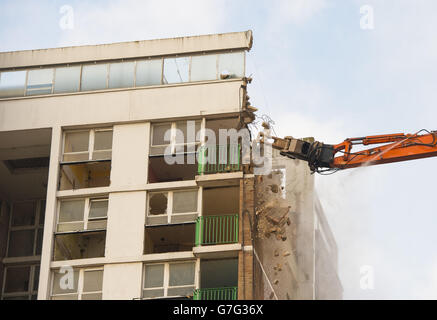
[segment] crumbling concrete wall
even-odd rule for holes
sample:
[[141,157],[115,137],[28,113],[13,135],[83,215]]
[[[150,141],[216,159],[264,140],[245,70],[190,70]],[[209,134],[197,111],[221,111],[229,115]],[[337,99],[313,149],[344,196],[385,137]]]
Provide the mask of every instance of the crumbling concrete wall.
[[311,174],[306,163],[301,161],[285,158],[276,153],[273,159],[273,172],[269,175],[256,177],[255,242],[255,274],[260,278],[256,282],[256,297],[260,299],[314,299],[314,265],[315,261],[314,252],[314,178]]

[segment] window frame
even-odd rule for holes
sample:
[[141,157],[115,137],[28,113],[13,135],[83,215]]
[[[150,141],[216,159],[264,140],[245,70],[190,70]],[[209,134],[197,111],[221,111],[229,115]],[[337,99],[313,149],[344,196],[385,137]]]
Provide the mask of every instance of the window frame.
[[[5,257],[19,259],[26,257],[40,257],[41,254],[37,255],[38,243],[38,232],[41,228],[42,232],[42,238],[44,237],[44,223],[45,222],[41,223],[42,204],[46,199],[41,199],[39,200],[29,200],[13,202],[10,208],[10,213],[8,229],[7,245],[6,248]],[[11,237],[11,233],[15,231],[27,231],[30,230],[34,230],[33,248],[32,252],[34,253],[30,256],[17,256],[13,257],[9,256],[10,252],[9,251]],[[13,226],[12,224],[14,213],[14,208],[17,203],[26,203],[31,202],[35,203],[36,210],[35,215],[35,221],[33,225],[25,226]],[[42,244],[43,239],[40,240]],[[45,211],[44,214],[45,217]],[[42,246],[41,249],[42,252]]]
[[[88,229],[88,224],[90,221],[89,215],[91,207],[91,203],[94,201],[108,201],[108,209],[109,211],[109,194],[108,196],[94,197],[90,197],[59,199],[57,205],[57,211],[56,222],[55,235],[69,234],[89,232],[106,231],[108,227],[104,228],[94,229]],[[84,201],[84,205],[83,220],[77,221],[63,222],[61,223],[59,222],[60,216],[61,203],[64,201],[74,201],[76,200],[80,200]],[[83,223],[83,229],[75,231],[58,231],[58,226],[61,224],[74,224],[76,223]],[[104,220],[108,221],[108,211],[106,217],[102,218],[91,218],[91,221],[97,221]]]
[[[1,290],[1,300],[5,300],[5,298],[14,297],[22,297],[27,296],[28,300],[32,300],[32,297],[38,295],[38,285],[35,289],[36,269],[40,268],[40,264],[32,264],[21,264],[7,265],[4,267],[3,278],[3,284]],[[5,292],[8,269],[12,268],[16,268],[19,267],[30,267],[29,282],[28,289],[27,291],[13,292],[7,293]],[[38,283],[39,285],[39,278]]]
[[52,298],[54,297],[59,297],[66,296],[77,295],[77,300],[82,300],[82,295],[84,294],[83,290],[84,286],[84,276],[85,272],[98,271],[102,271],[102,291],[85,292],[85,294],[103,294],[103,284],[104,272],[104,268],[103,266],[99,266],[97,267],[91,267],[73,268],[74,271],[79,271],[78,279],[78,283],[76,292],[72,293],[68,293],[56,294],[53,293],[54,282],[55,272],[59,270],[57,269],[51,270],[50,281],[51,286],[50,287],[50,300],[56,300]]
[[[200,259],[193,260],[172,261],[149,263],[144,263],[143,266],[141,288],[141,299],[144,300],[167,299],[185,297],[180,295],[176,296],[168,296],[168,289],[186,288],[193,287],[193,293],[199,286],[199,281]],[[189,263],[194,263],[194,280],[193,285],[173,286],[169,286],[170,278],[170,265],[182,264],[186,264]],[[163,286],[161,287],[145,288],[146,272],[146,267],[154,265],[164,265]],[[148,298],[144,297],[144,291],[161,290],[162,288],[164,291],[164,295],[161,297],[154,297]]]
[[[95,142],[95,134],[98,132],[110,132],[108,131],[114,132],[113,127],[105,127],[103,128],[84,129],[70,130],[66,130],[63,132],[62,145],[62,157],[61,164],[82,163],[86,162],[107,161],[112,161],[112,146],[111,149],[94,150]],[[66,138],[69,133],[78,133],[81,132],[88,132],[88,151],[69,152],[65,153]],[[88,154],[88,159],[80,161],[65,161],[64,159],[65,155],[78,155],[80,154]],[[104,152],[111,152],[111,156],[109,159],[93,160],[94,153],[95,151]],[[113,140],[113,134],[112,137]]]
[[[201,188],[193,189],[192,187],[187,189],[168,190],[156,191],[151,191],[147,193],[146,212],[146,226],[151,226],[160,225],[162,224],[152,224],[148,223],[149,217],[167,217],[167,225],[178,224],[172,222],[172,217],[175,216],[179,217],[184,216],[188,216],[195,215],[200,216],[200,210],[201,206],[202,196]],[[197,191],[197,211],[195,212],[173,213],[173,201],[174,193],[183,192],[187,192],[190,191]],[[150,199],[153,194],[166,194],[167,202],[167,213],[158,215],[150,215]],[[185,223],[194,223],[195,221],[189,222]]]
[[[193,146],[195,148],[201,145],[203,140],[203,135],[202,133],[205,127],[203,119],[196,119],[194,120],[186,120],[186,122],[193,121],[195,122],[195,127],[198,122],[200,124],[200,128],[198,132],[195,132],[195,141],[197,138],[197,133],[200,132],[200,137],[199,141],[191,142],[177,143],[176,138],[177,123],[184,122],[184,120],[175,121],[169,122],[157,122],[151,124],[150,145],[151,148],[159,148],[171,146],[171,153],[174,154],[176,153],[176,147],[181,146]],[[167,125],[170,124],[171,133],[170,140],[168,144],[158,145],[153,145],[154,130],[155,126]],[[184,137],[185,140],[188,137]],[[188,151],[183,153],[189,153]]]

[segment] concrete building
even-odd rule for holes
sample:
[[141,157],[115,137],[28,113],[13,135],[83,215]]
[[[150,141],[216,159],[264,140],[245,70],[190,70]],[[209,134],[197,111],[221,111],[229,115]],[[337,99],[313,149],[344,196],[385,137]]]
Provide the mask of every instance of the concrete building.
[[[313,178],[303,163],[282,159],[274,166],[299,166],[295,176],[287,174],[287,179],[306,188],[296,196],[294,188],[284,187],[285,201],[299,201],[299,206],[286,211],[290,221],[280,221],[282,235],[265,240],[259,237],[257,212],[259,205],[256,189],[261,186],[251,164],[243,164],[240,142],[215,146],[215,157],[225,157],[225,163],[207,165],[197,162],[196,152],[209,157],[206,138],[207,129],[219,136],[219,129],[245,129],[255,118],[254,109],[248,101],[245,71],[246,52],[252,47],[252,32],[235,33],[98,45],[0,53],[0,277],[1,299],[151,299],[155,298],[234,299],[272,298],[297,299],[331,298],[329,286],[336,285],[335,298],[341,298],[341,287],[336,276],[336,246],[330,231],[317,232],[318,228],[329,230],[320,206],[313,191]],[[279,269],[268,262],[270,252],[267,244],[274,239],[288,267]],[[318,243],[327,244],[325,256],[315,257]],[[169,164],[165,156],[168,150],[181,163]],[[296,234],[284,240],[288,231]],[[275,274],[287,275],[277,281]],[[306,218],[293,220],[293,215]],[[330,265],[329,270],[318,265]]]

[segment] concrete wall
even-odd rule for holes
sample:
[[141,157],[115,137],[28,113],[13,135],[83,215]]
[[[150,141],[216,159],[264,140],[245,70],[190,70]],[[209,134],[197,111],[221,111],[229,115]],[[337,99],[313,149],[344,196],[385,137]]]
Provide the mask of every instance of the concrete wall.
[[0,131],[42,128],[49,128],[55,126],[71,126],[112,123],[118,123],[147,120],[170,119],[180,117],[195,117],[223,113],[235,113],[241,111],[242,99],[241,85],[244,83],[240,80],[228,80],[208,83],[185,84],[126,90],[107,90],[100,92],[86,93],[82,92],[70,94],[33,97],[28,97],[0,100]]

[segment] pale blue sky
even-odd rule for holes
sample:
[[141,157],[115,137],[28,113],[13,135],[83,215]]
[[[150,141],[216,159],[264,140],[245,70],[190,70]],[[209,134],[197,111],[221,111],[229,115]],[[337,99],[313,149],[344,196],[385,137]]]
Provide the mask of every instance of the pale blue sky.
[[[275,129],[278,135],[313,136],[328,143],[338,143],[349,137],[398,132],[415,132],[422,128],[436,129],[437,71],[436,2],[432,0],[388,0],[384,1],[300,0],[245,1],[241,0],[133,1],[6,1],[0,0],[0,51],[6,51],[157,38],[212,33],[254,30],[254,47],[248,55],[248,74],[253,74],[254,82],[249,88],[252,104],[276,121]],[[437,298],[437,253],[434,245],[437,241],[437,211],[434,206],[436,172],[433,167],[437,162],[436,158],[346,171],[327,177],[317,177],[318,192],[338,242],[340,253],[340,274],[345,290],[345,298]],[[361,291],[359,269],[363,265],[373,265],[375,273],[375,290]],[[371,30],[360,30],[360,7],[365,4],[373,5],[375,28]],[[62,30],[59,26],[61,5],[71,5],[74,10],[74,30]]]

